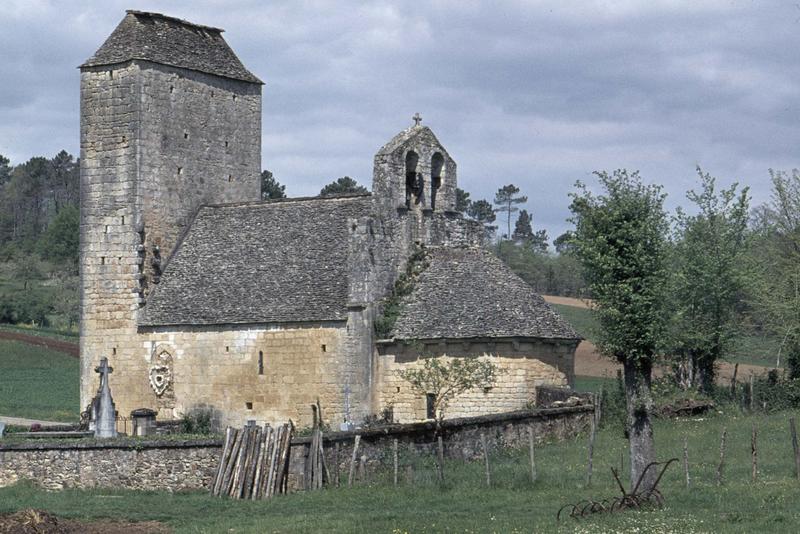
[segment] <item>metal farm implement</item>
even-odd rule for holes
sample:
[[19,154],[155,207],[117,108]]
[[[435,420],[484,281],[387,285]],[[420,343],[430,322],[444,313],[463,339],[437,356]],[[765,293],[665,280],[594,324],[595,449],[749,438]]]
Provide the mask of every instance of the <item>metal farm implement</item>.
[[[664,462],[653,462],[647,465],[639,477],[631,493],[626,492],[615,468],[611,468],[612,473],[622,493],[622,497],[615,497],[599,501],[591,500],[585,500],[563,506],[557,513],[557,520],[560,520],[562,514],[565,510],[569,510],[569,516],[577,519],[598,513],[613,513],[632,509],[655,508],[663,507],[664,497],[657,487],[665,471],[671,463],[678,461],[677,457]],[[639,488],[650,468],[657,470],[660,466],[660,471],[651,489],[639,492]]]

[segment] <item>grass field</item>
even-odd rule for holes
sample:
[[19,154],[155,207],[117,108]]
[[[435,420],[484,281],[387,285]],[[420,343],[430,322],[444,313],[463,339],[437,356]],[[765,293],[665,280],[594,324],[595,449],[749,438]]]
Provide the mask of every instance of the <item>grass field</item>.
[[0,340],[0,415],[68,422],[78,421],[79,411],[79,363],[77,359],[62,353],[14,341]]
[[[750,364],[775,367],[776,362],[776,355],[781,341],[772,336],[756,335],[745,332],[732,343],[732,349],[725,359],[732,363]],[[580,335],[592,342],[596,342],[599,325],[591,309],[581,308],[557,304],[551,304],[577,331]]]
[[[618,429],[608,428],[599,433],[595,449],[595,469],[591,488],[585,486],[587,445],[586,435],[564,443],[543,445],[537,449],[538,482],[529,482],[527,452],[495,453],[491,459],[493,488],[486,489],[483,463],[448,462],[445,489],[437,487],[431,458],[401,456],[401,464],[411,461],[416,466],[414,483],[391,487],[387,473],[365,485],[278,497],[270,502],[244,502],[213,498],[201,493],[139,493],[127,491],[80,491],[44,492],[24,484],[0,490],[0,513],[31,507],[74,518],[101,518],[163,521],[181,532],[580,532],[585,533],[626,532],[668,533],[796,532],[800,523],[800,485],[794,473],[787,418],[800,412],[757,417],[732,414],[695,420],[658,421],[655,432],[658,456],[662,459],[681,456],[683,437],[688,438],[692,486],[686,489],[680,465],[673,465],[661,481],[667,504],[664,510],[625,513],[557,523],[554,517],[560,506],[589,497],[612,497],[617,493],[610,475],[609,466],[618,465],[627,445]],[[717,487],[714,476],[719,458],[719,437],[723,427],[729,429],[724,485]],[[750,435],[753,423],[759,427],[759,480],[750,482]]]

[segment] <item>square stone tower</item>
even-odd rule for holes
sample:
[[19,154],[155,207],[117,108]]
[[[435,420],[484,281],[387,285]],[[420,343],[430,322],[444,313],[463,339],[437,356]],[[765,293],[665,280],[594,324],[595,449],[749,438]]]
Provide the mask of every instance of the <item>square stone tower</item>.
[[[125,363],[143,343],[137,339],[137,314],[151,288],[159,282],[161,269],[202,204],[258,200],[260,192],[261,138],[261,81],[247,70],[221,36],[222,29],[203,26],[155,13],[130,11],[98,51],[81,66],[81,245],[81,403],[84,408],[94,394],[97,379],[93,370],[101,357],[108,357],[112,364]],[[130,378],[121,373],[114,377],[124,388]]]

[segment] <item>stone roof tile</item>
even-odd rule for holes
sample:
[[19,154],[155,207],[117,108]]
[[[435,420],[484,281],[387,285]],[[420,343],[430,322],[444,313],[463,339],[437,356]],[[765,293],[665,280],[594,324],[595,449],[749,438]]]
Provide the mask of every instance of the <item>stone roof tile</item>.
[[338,321],[346,319],[349,286],[348,269],[349,221],[372,214],[372,202],[369,194],[357,196],[296,199],[203,207],[199,211],[190,229],[166,265],[160,284],[151,293],[139,321],[142,326]]
[[221,29],[196,24],[161,14],[129,10],[125,17],[100,48],[80,67],[89,67],[116,64],[135,59],[184,68],[252,83],[262,83],[257,77],[247,70],[223,38]]
[[581,339],[575,330],[526,283],[489,251],[476,247],[454,248],[430,248],[429,266],[419,275],[412,293],[401,301],[401,311],[390,337],[397,339],[436,339],[525,337],[559,339]]

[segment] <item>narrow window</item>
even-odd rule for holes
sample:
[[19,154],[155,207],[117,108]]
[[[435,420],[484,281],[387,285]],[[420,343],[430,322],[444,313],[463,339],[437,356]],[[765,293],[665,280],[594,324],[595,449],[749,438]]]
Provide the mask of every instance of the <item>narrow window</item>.
[[426,396],[426,417],[429,419],[434,419],[436,416],[435,411],[435,407],[436,395],[432,393],[428,393]]
[[327,348],[325,344],[322,344],[321,347],[321,349],[323,353],[327,351]]
[[188,132],[184,132],[184,139],[188,139],[189,137],[189,136]]
[[224,144],[225,148],[228,148],[229,144],[230,143],[226,140]]
[[253,403],[250,401],[249,401],[245,403],[247,411],[248,410],[252,410],[253,408]]
[[182,174],[183,170],[183,168],[181,167],[177,167],[177,174],[180,175]]
[[401,389],[398,385],[396,388],[396,392],[399,393],[400,393],[400,389]]
[[123,143],[125,143],[127,140],[126,136],[122,136],[121,141]]
[[232,175],[228,175],[228,182],[232,182]]
[[109,225],[105,225],[104,233],[106,233],[107,234],[109,230]]
[[234,94],[233,97],[233,101],[236,101],[237,99],[237,95]]
[[125,223],[125,216],[121,216],[121,224],[124,225]]
[[108,72],[110,79],[113,79],[113,70],[109,70]]
[[117,351],[116,347],[113,347],[112,350],[112,355],[116,355]]
[[169,92],[172,94],[174,91],[174,86],[171,85],[169,89]]
[[444,165],[444,159],[441,153],[437,152],[432,156],[431,163],[431,209],[435,210],[436,199],[439,188],[440,189],[442,182],[442,173]]
[[258,374],[263,376],[264,372],[264,366],[263,351],[259,351],[258,358]]
[[415,198],[417,203],[419,202],[420,194],[418,190],[418,185],[421,175],[418,177],[417,168],[419,158],[416,152],[412,151],[409,151],[406,156],[405,166],[406,174],[406,207],[410,208],[412,199]]
[[226,352],[229,352],[229,346],[226,346],[225,349]]
[[101,257],[101,261],[100,264],[103,265],[105,264],[105,257]]

